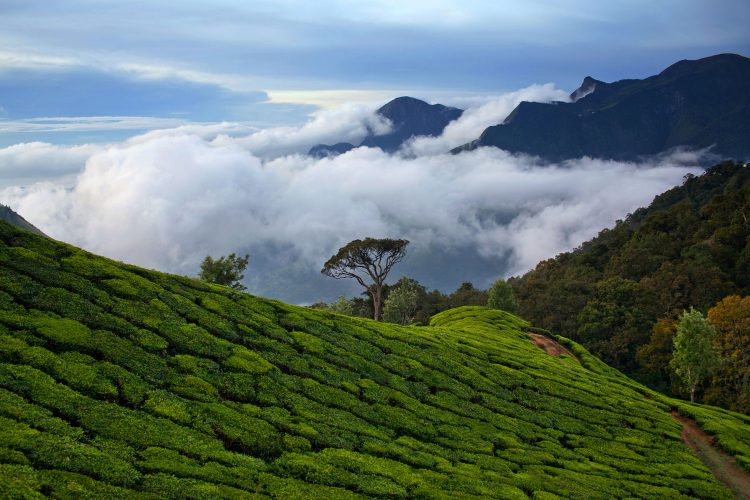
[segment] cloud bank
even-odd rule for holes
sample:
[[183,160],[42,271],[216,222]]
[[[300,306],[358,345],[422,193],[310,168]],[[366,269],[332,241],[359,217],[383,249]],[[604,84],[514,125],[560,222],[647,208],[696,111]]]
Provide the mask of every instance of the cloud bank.
[[0,202],[9,205],[50,236],[118,260],[180,274],[195,275],[203,256],[250,252],[249,290],[293,302],[309,302],[354,292],[347,285],[322,278],[318,272],[323,262],[349,240],[365,237],[402,237],[411,240],[410,257],[398,268],[430,287],[452,290],[465,279],[484,287],[499,275],[508,276],[528,270],[539,261],[575,247],[639,206],[647,205],[655,195],[679,183],[686,173],[697,173],[701,153],[680,151],[636,164],[583,158],[556,165],[541,164],[537,159],[487,147],[457,155],[443,154],[448,148],[475,138],[486,125],[502,121],[519,100],[558,100],[566,96],[551,85],[539,85],[481,103],[448,127],[442,137],[413,140],[406,152],[390,155],[378,149],[358,148],[334,158],[316,159],[300,154],[318,142],[359,141],[369,131],[384,133],[390,125],[376,115],[374,106],[349,105],[317,113],[303,126],[259,130],[237,123],[195,124],[149,132],[111,145],[63,147],[42,143],[28,143],[0,149],[0,176],[37,177],[45,181],[0,189]]
[[55,145],[43,142],[32,142],[18,144],[0,149],[0,186],[7,186],[28,181],[35,181],[41,178],[59,178],[80,172],[89,158],[97,152],[103,149],[101,146],[89,145],[74,146],[70,147]]
[[[52,237],[79,245],[91,251],[139,265],[193,275],[202,256],[244,251],[276,268],[293,267],[317,271],[323,261],[349,240],[362,237],[406,237],[418,255],[428,255],[431,248],[456,252],[455,266],[461,266],[461,251],[471,249],[487,260],[507,260],[506,274],[520,273],[544,259],[577,245],[679,181],[686,173],[698,171],[663,158],[658,163],[640,165],[583,159],[556,166],[540,166],[528,157],[513,156],[497,149],[482,149],[456,156],[438,155],[411,159],[388,155],[376,149],[361,148],[333,159],[316,160],[296,155],[263,161],[238,144],[206,140],[194,135],[175,135],[112,147],[93,155],[71,190],[51,183],[2,190],[0,198]],[[295,297],[290,289],[269,292],[282,298],[313,301],[320,297]],[[258,278],[268,270],[252,269]]]
[[376,113],[376,106],[363,104],[346,104],[336,108],[320,110],[311,114],[311,118],[304,126],[292,127],[276,127],[260,130],[241,139],[231,138],[231,142],[236,143],[248,149],[256,156],[267,159],[295,153],[304,154],[315,144],[345,142],[357,144],[368,134],[382,135],[390,131],[391,125],[389,121]]

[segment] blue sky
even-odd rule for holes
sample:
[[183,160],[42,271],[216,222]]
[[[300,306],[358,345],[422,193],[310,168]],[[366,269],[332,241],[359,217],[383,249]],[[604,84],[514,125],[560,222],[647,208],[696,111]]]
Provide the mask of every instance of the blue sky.
[[[500,93],[538,83],[554,82],[559,88],[573,90],[586,74],[606,81],[651,75],[679,59],[703,57],[721,52],[750,53],[750,3],[745,0],[575,1],[405,1],[384,0],[363,2],[325,1],[115,1],[70,0],[63,2],[24,0],[1,0],[0,5],[0,121],[0,147],[31,140],[64,143],[116,140],[169,123],[235,120],[259,126],[299,123],[317,106],[332,106],[346,100],[382,100],[405,93],[437,101],[464,96]],[[152,117],[158,120],[109,122],[107,127],[67,127],[64,121],[53,127],[29,127],[26,120],[43,117],[120,117]]]

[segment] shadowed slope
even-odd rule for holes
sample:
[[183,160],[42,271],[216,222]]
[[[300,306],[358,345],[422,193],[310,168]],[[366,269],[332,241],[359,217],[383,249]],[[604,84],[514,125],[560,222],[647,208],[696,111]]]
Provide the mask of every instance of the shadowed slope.
[[[695,496],[721,498],[730,495],[680,440],[680,427],[667,412],[673,404],[600,363],[576,344],[557,338],[582,360],[550,356],[538,349],[524,332],[529,324],[513,315],[476,307],[450,310],[435,317],[430,327],[408,328],[351,318],[252,297],[226,288],[117,263],[0,223],[0,496],[189,497],[233,498],[264,497],[480,497],[521,498],[548,493],[569,497]],[[683,405],[715,423],[719,444],[748,467],[750,427],[742,416],[705,407]]]
[[585,156],[623,160],[634,160],[645,155],[652,155],[681,146],[696,149],[712,147],[712,152],[724,158],[746,159],[750,154],[750,87],[747,82],[750,77],[750,59],[736,54],[721,54],[697,60],[675,63],[657,75],[641,80],[621,80],[609,84],[587,77],[580,88],[571,95],[575,102],[545,103],[521,102],[502,124],[489,127],[473,142],[458,148],[454,152],[485,146],[494,146],[510,151],[537,155],[549,161],[557,161]]
[[0,219],[13,225],[22,228],[40,235],[45,236],[43,232],[30,223],[20,215],[8,207],[0,204]]

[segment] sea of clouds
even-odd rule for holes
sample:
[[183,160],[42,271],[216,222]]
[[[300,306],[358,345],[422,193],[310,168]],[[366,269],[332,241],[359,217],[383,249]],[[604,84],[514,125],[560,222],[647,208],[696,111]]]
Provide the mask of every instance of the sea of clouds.
[[375,113],[376,105],[349,105],[317,112],[304,125],[257,130],[231,123],[205,125],[195,124],[152,131],[115,144],[67,146],[31,142],[0,149],[0,202],[8,205],[52,237],[122,261],[179,274],[195,275],[202,257],[237,252],[251,254],[247,284],[253,292],[303,304],[356,290],[318,275],[322,263],[344,243],[363,236],[409,238],[411,255],[397,272],[409,274],[429,286],[452,290],[464,279],[483,287],[497,277],[522,273],[544,259],[573,248],[670,187],[679,184],[686,173],[698,173],[699,154],[682,152],[633,163],[583,158],[551,165],[526,155],[514,155],[496,148],[483,148],[457,155],[446,154],[450,149],[478,137],[487,126],[501,122],[521,100],[547,101],[567,99],[566,94],[548,83],[472,103],[461,118],[447,127],[441,137],[414,139],[395,155],[361,147],[334,158],[316,159],[303,154],[316,143],[359,142],[369,133],[383,134],[391,125]]

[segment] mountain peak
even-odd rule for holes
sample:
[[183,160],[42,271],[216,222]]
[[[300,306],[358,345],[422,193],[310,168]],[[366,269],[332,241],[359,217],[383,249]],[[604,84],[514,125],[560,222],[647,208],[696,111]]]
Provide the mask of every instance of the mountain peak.
[[731,53],[724,53],[695,60],[681,60],[671,65],[658,74],[661,77],[679,77],[701,72],[713,70],[723,67],[737,68],[744,67],[750,67],[750,58]]
[[440,104],[430,104],[422,100],[407,96],[401,96],[390,101],[377,110],[378,114],[391,120],[395,124],[409,120],[415,116],[426,115],[434,116],[444,114],[460,116],[462,110],[450,107]]
[[377,113],[391,121],[393,127],[391,133],[380,136],[368,136],[361,145],[371,147],[378,147],[387,152],[393,152],[397,150],[412,137],[421,136],[438,136],[450,122],[460,117],[464,110],[437,104],[430,104],[426,102],[412,97],[402,96],[391,101],[380,108]]
[[595,79],[590,76],[586,76],[581,84],[574,92],[570,94],[570,101],[575,102],[590,94],[595,91],[597,87],[601,82]]
[[[459,118],[464,110],[439,104],[430,104],[422,100],[407,96],[401,96],[390,101],[377,110],[377,114],[389,120],[393,126],[391,132],[381,135],[374,135],[370,133],[358,146],[377,147],[386,152],[395,152],[407,141],[413,137],[420,136],[439,136],[450,122]],[[309,150],[308,154],[318,157],[328,157],[335,156],[356,147],[347,143],[340,143],[333,145],[318,144]]]

